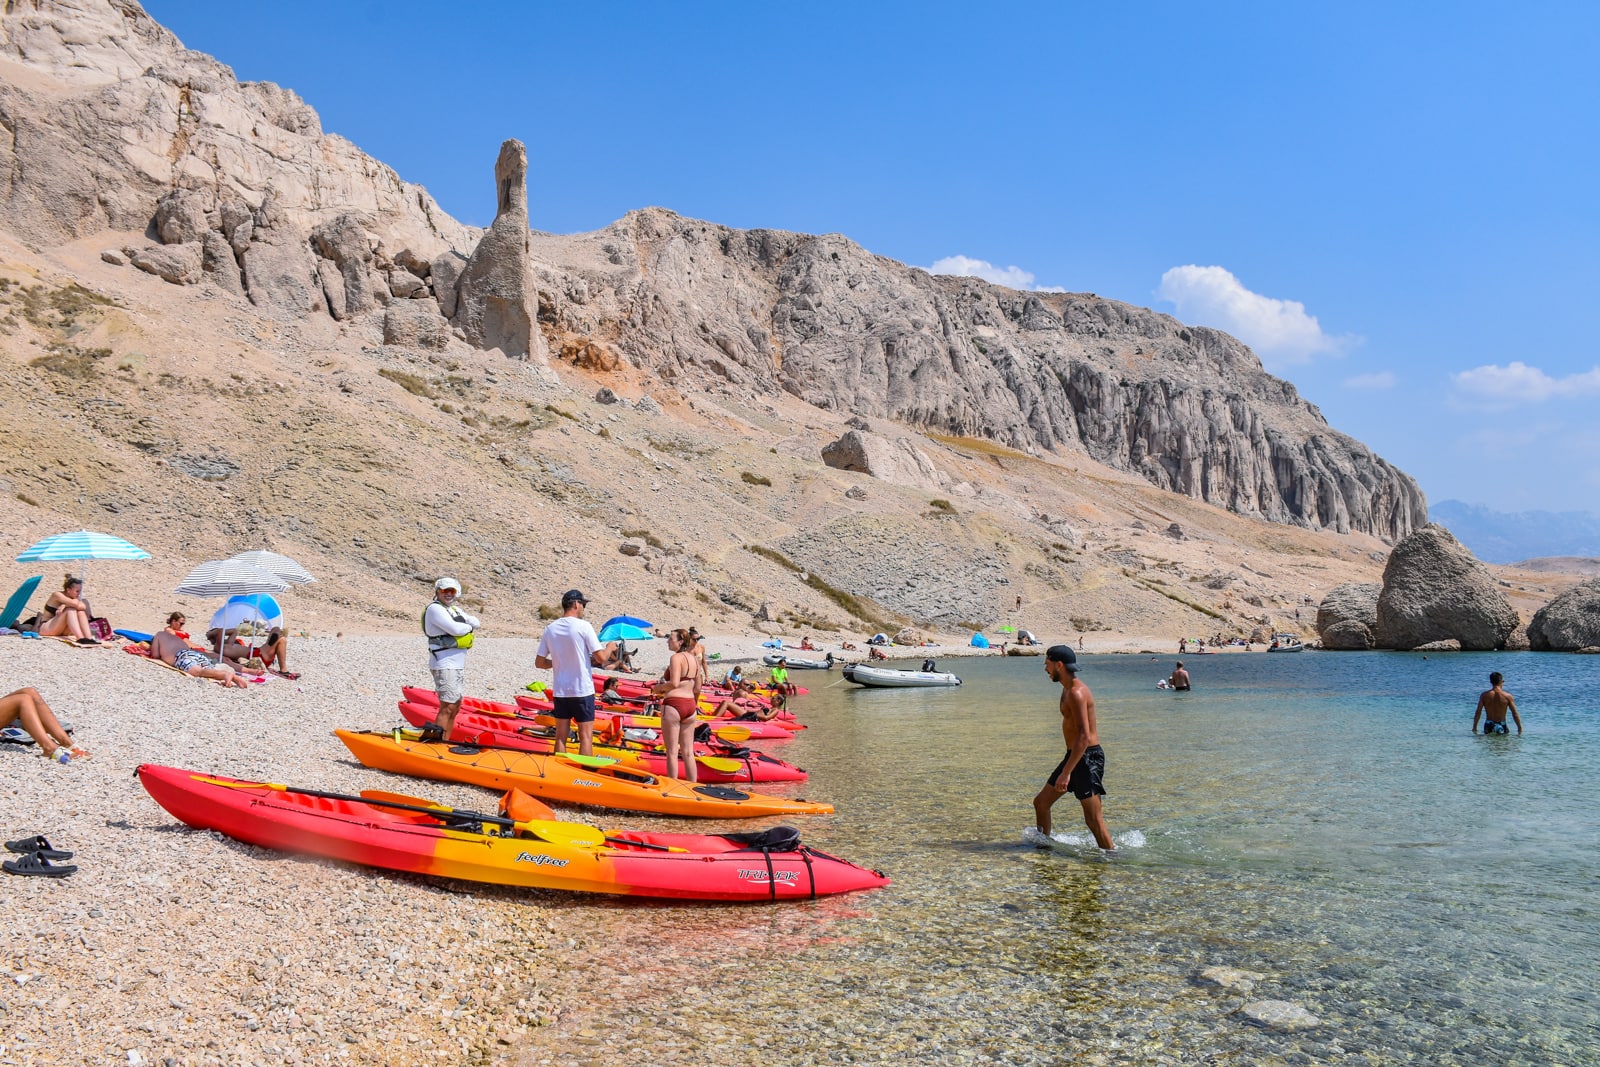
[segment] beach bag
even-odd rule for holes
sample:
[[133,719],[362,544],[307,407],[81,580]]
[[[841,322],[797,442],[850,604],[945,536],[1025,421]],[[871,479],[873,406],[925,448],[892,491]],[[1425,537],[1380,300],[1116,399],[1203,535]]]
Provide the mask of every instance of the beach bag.
[[113,635],[112,627],[107,619],[102,617],[90,617],[89,622],[89,628],[90,636],[99,641],[109,641]]

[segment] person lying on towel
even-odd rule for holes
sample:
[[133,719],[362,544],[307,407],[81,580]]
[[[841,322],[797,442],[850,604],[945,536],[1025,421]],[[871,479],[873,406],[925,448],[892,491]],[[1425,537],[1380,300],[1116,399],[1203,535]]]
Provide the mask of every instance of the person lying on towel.
[[226,687],[248,688],[248,682],[225,660],[217,664],[205,653],[191,648],[185,637],[179,635],[187,618],[180,612],[173,612],[168,618],[165,628],[151,637],[151,656],[179,669],[192,676],[216,680]]

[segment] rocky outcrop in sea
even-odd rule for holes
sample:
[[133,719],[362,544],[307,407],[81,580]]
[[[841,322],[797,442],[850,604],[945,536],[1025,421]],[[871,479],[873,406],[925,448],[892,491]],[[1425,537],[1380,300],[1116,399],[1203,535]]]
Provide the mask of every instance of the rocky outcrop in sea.
[[1375,647],[1406,650],[1442,641],[1457,641],[1463,651],[1502,649],[1520,619],[1486,567],[1443,527],[1431,522],[1396,545],[1385,567],[1381,593],[1377,600]]
[[1377,605],[1382,586],[1378,583],[1348,583],[1334,588],[1326,594],[1318,608],[1315,625],[1323,648],[1330,650],[1359,651],[1372,649],[1376,643],[1374,632],[1377,626]]
[[1600,579],[1591,579],[1566,590],[1534,614],[1527,628],[1529,647],[1536,651],[1575,651],[1600,644]]

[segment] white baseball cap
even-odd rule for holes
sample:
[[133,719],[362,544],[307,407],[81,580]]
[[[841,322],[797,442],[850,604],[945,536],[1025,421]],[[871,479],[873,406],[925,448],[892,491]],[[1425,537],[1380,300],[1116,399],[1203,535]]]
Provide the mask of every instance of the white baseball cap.
[[452,577],[441,577],[434,583],[434,587],[437,592],[449,589],[460,594],[462,587],[459,581]]

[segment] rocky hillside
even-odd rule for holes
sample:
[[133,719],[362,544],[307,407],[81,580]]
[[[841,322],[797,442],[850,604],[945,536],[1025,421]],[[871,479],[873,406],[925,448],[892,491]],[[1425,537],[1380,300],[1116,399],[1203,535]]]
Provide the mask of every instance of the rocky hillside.
[[[1354,440],[1336,432],[1288,383],[1267,375],[1248,348],[1224,334],[1092,295],[1021,293],[971,279],[939,278],[869,253],[842,237],[734,230],[647,209],[594,234],[535,240],[541,336],[504,345],[509,355],[538,354],[543,344],[593,366],[620,358],[663,375],[715,376],[758,393],[778,387],[822,409],[882,416],[920,429],[990,439],[1026,453],[1076,450],[1172,491],[1275,522],[1397,539],[1427,520],[1416,483]],[[434,297],[440,326],[390,312],[391,339],[437,344],[449,318],[468,341],[491,346],[501,338],[457,306],[456,285],[479,235],[446,216],[426,193],[340,138],[323,134],[315,112],[290,91],[267,83],[241,83],[217,59],[187,50],[130,0],[38,0],[8,7],[0,35],[0,116],[10,137],[0,148],[0,223],[43,246],[104,231],[142,231],[165,247],[127,250],[135,265],[182,285],[206,275],[262,306],[344,319],[402,299]]]
[[832,236],[736,231],[647,209],[593,235],[530,234],[521,145],[484,153],[501,212],[488,232],[457,225],[420,189],[321,128],[313,111],[286,89],[238,80],[217,60],[189,51],[129,0],[35,0],[6,6],[0,28],[0,344],[11,385],[0,398],[0,520],[17,543],[78,525],[124,534],[157,554],[151,564],[96,567],[98,595],[147,626],[179,575],[201,560],[261,545],[296,555],[324,579],[295,596],[299,618],[312,628],[389,627],[413,618],[430,576],[456,570],[501,630],[532,627],[562,588],[593,585],[603,606],[723,627],[826,628],[1023,624],[1042,632],[1216,633],[1290,627],[1309,593],[1376,576],[1384,544],[1422,521],[1422,499],[1410,480],[1337,432],[1232,338],[1092,296],[1023,294],[965,279],[933,278]]
[[734,230],[653,209],[635,212],[600,233],[537,239],[534,254],[554,268],[541,297],[543,320],[555,334],[551,349],[574,351],[599,335],[621,357],[670,376],[712,374],[749,390],[776,386],[824,410],[886,417],[924,430],[992,439],[1027,453],[1078,450],[1163,488],[1271,521],[1397,539],[1426,521],[1425,499],[1415,482],[1356,441],[1334,430],[1288,382],[1269,376],[1249,348],[1219,331],[1185,326],[1169,316],[1087,294],[1022,293],[970,278],[937,277],[868,252],[840,236]]

